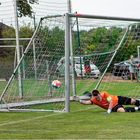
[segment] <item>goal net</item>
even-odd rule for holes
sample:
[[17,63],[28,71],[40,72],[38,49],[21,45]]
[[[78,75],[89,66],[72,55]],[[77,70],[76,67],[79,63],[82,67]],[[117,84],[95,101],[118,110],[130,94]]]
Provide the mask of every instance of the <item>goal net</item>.
[[[140,89],[138,77],[139,73],[139,66],[140,61],[137,56],[137,46],[139,46],[140,41],[140,24],[138,19],[131,19],[107,17],[75,14],[67,14],[63,16],[53,16],[42,18],[34,34],[21,58],[20,62],[15,69],[8,83],[0,97],[1,103],[0,110],[16,111],[14,110],[27,111],[62,111],[69,107],[69,102],[70,96],[82,95],[83,92],[87,91],[91,91],[94,89],[105,90],[113,94],[135,97],[139,98],[139,93]],[[130,55],[134,55],[135,67],[135,72],[133,76],[133,81],[130,80],[129,61]],[[53,80],[59,80],[62,84],[60,88],[54,88],[51,84]],[[18,68],[20,68],[22,80],[19,82],[19,73]]]
[[[64,76],[59,77],[57,70],[59,60],[64,57],[64,53],[65,49],[64,50],[65,43],[64,39],[65,31],[64,16],[53,16],[55,17],[42,18],[35,32],[23,54],[19,63],[15,69],[10,79],[1,96],[1,103],[0,108],[1,110],[16,111],[63,111],[65,107]],[[59,80],[62,84],[60,88],[52,87],[52,80]],[[21,77],[21,80],[19,80],[19,73]],[[20,67],[21,72],[18,71]]]
[[[76,14],[75,16],[71,15],[75,21],[75,26],[73,26],[73,33],[75,36],[73,40],[73,45],[74,55],[78,55],[82,57],[85,57],[90,60],[90,62],[97,66],[98,70],[101,72],[99,78],[92,76],[93,72],[95,76],[98,73],[97,70],[91,70],[91,77],[87,79],[82,80],[77,80],[77,84],[81,85],[81,81],[83,85],[84,85],[79,93],[81,96],[84,91],[92,91],[93,89],[97,89],[101,91],[107,91],[112,94],[133,97],[140,98],[139,92],[140,90],[139,76],[140,66],[140,60],[137,54],[137,47],[140,43],[140,25],[139,20],[133,19],[117,18],[97,16],[93,16]],[[134,71],[133,78],[134,79],[130,80],[130,74],[129,67],[130,65],[129,60],[131,55],[135,56],[133,60],[134,62]],[[77,38],[76,36],[77,33]]]

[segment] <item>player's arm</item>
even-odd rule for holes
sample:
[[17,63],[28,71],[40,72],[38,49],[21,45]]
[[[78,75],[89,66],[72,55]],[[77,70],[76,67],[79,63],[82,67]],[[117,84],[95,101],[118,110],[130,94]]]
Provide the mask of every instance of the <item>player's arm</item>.
[[108,103],[109,101],[109,106],[107,112],[109,115],[111,113],[113,105],[112,97],[110,96],[108,96],[107,99]]
[[91,105],[92,104],[91,100],[79,100],[80,103],[86,105]]
[[82,104],[88,105],[93,104],[91,100],[89,99],[80,99],[79,97],[75,96],[74,95],[73,100],[78,102]]

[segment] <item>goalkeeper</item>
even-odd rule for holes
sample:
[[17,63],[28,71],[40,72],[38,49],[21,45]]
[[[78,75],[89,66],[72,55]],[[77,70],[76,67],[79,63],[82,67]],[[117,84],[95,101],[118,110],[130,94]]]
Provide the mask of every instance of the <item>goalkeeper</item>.
[[[92,97],[88,100],[79,100],[80,103],[83,104],[87,105],[94,104],[104,109],[106,109],[108,114],[110,114],[112,112],[134,112],[139,110],[140,112],[140,101],[138,100],[136,100],[132,98],[121,96],[112,95],[106,92],[107,91],[101,92],[100,92],[97,90],[93,90],[92,93],[88,93],[88,96]],[[125,107],[122,105],[135,105],[135,107]]]

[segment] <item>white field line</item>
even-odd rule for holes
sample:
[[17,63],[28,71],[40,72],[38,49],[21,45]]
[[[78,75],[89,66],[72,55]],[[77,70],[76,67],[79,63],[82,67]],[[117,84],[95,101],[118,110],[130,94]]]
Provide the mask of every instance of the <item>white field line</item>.
[[[60,115],[65,113],[54,113],[56,114],[45,115],[36,117],[29,119],[20,120],[16,121],[12,121],[3,123],[0,124],[0,126],[4,126],[8,125],[21,123],[26,122],[28,122],[40,119],[45,118],[52,117],[50,116],[55,116]],[[78,112],[91,109],[92,108],[94,107],[88,107],[88,108],[75,111],[74,111],[71,113]]]
[[[26,132],[27,135],[27,133],[36,132],[54,132],[54,130],[43,130],[45,129],[37,130],[28,130],[30,129],[26,130],[21,130],[17,129],[13,130],[6,130],[2,129],[2,131],[15,132]],[[100,130],[101,131],[106,133],[107,132],[122,132],[122,130],[114,129],[115,130],[111,129],[107,129],[109,130]],[[70,132],[75,132],[75,130],[64,130],[66,131],[62,130],[57,130],[57,132],[63,132],[61,133],[67,132],[65,133]],[[92,132],[93,134],[93,130],[87,130],[89,129],[85,130],[81,129],[82,130],[76,130],[76,132],[84,132],[82,131],[87,132]],[[132,131],[133,130],[128,130],[126,131],[131,133]],[[94,132],[98,132],[99,130],[94,130]],[[135,130],[135,133],[139,133],[138,129],[136,132]],[[0,130],[1,132],[1,128]]]

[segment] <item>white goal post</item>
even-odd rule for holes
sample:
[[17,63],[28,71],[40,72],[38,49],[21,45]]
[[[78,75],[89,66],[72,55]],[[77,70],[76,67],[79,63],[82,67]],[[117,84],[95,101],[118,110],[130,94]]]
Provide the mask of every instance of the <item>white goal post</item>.
[[[70,100],[73,100],[72,96],[76,94],[71,91],[76,91],[71,88],[78,88],[74,84],[79,82],[80,88],[80,92],[82,92],[82,88],[87,89],[83,86],[86,85],[87,80],[81,76],[82,77],[77,77],[72,75],[72,69],[75,73],[75,67],[81,71],[85,73],[85,62],[82,62],[81,57],[89,58],[92,64],[91,72],[89,81],[92,80],[93,86],[87,88],[97,89],[103,89],[110,90],[114,87],[113,91],[119,82],[117,81],[121,81],[122,90],[125,91],[126,85],[129,83],[120,80],[117,70],[117,75],[114,74],[114,63],[117,62],[117,63],[128,59],[129,53],[126,53],[130,46],[132,49],[138,41],[138,36],[139,26],[135,26],[140,23],[140,19],[134,19],[128,18],[99,16],[93,15],[71,14],[67,13],[63,15],[48,16],[41,19],[33,35],[20,60],[0,97],[1,104],[0,106],[1,110],[6,109],[9,111],[43,111],[66,112],[70,112]],[[18,90],[17,78],[18,80],[18,68],[22,67],[23,59],[25,63],[25,77],[21,73],[22,81],[23,95],[22,99],[19,95]],[[51,84],[53,80],[59,80],[62,84],[60,88],[54,88]],[[78,56],[80,59],[80,63],[72,59],[74,63],[73,67],[70,58],[73,56]],[[62,63],[62,67],[58,67],[58,62],[63,56],[65,59]],[[134,88],[137,97],[139,88],[137,83]],[[71,75],[76,79],[71,80]],[[78,92],[76,96],[82,94]],[[129,95],[133,92],[129,91]],[[70,43],[72,38],[72,44]],[[97,71],[99,75],[97,77]]]

